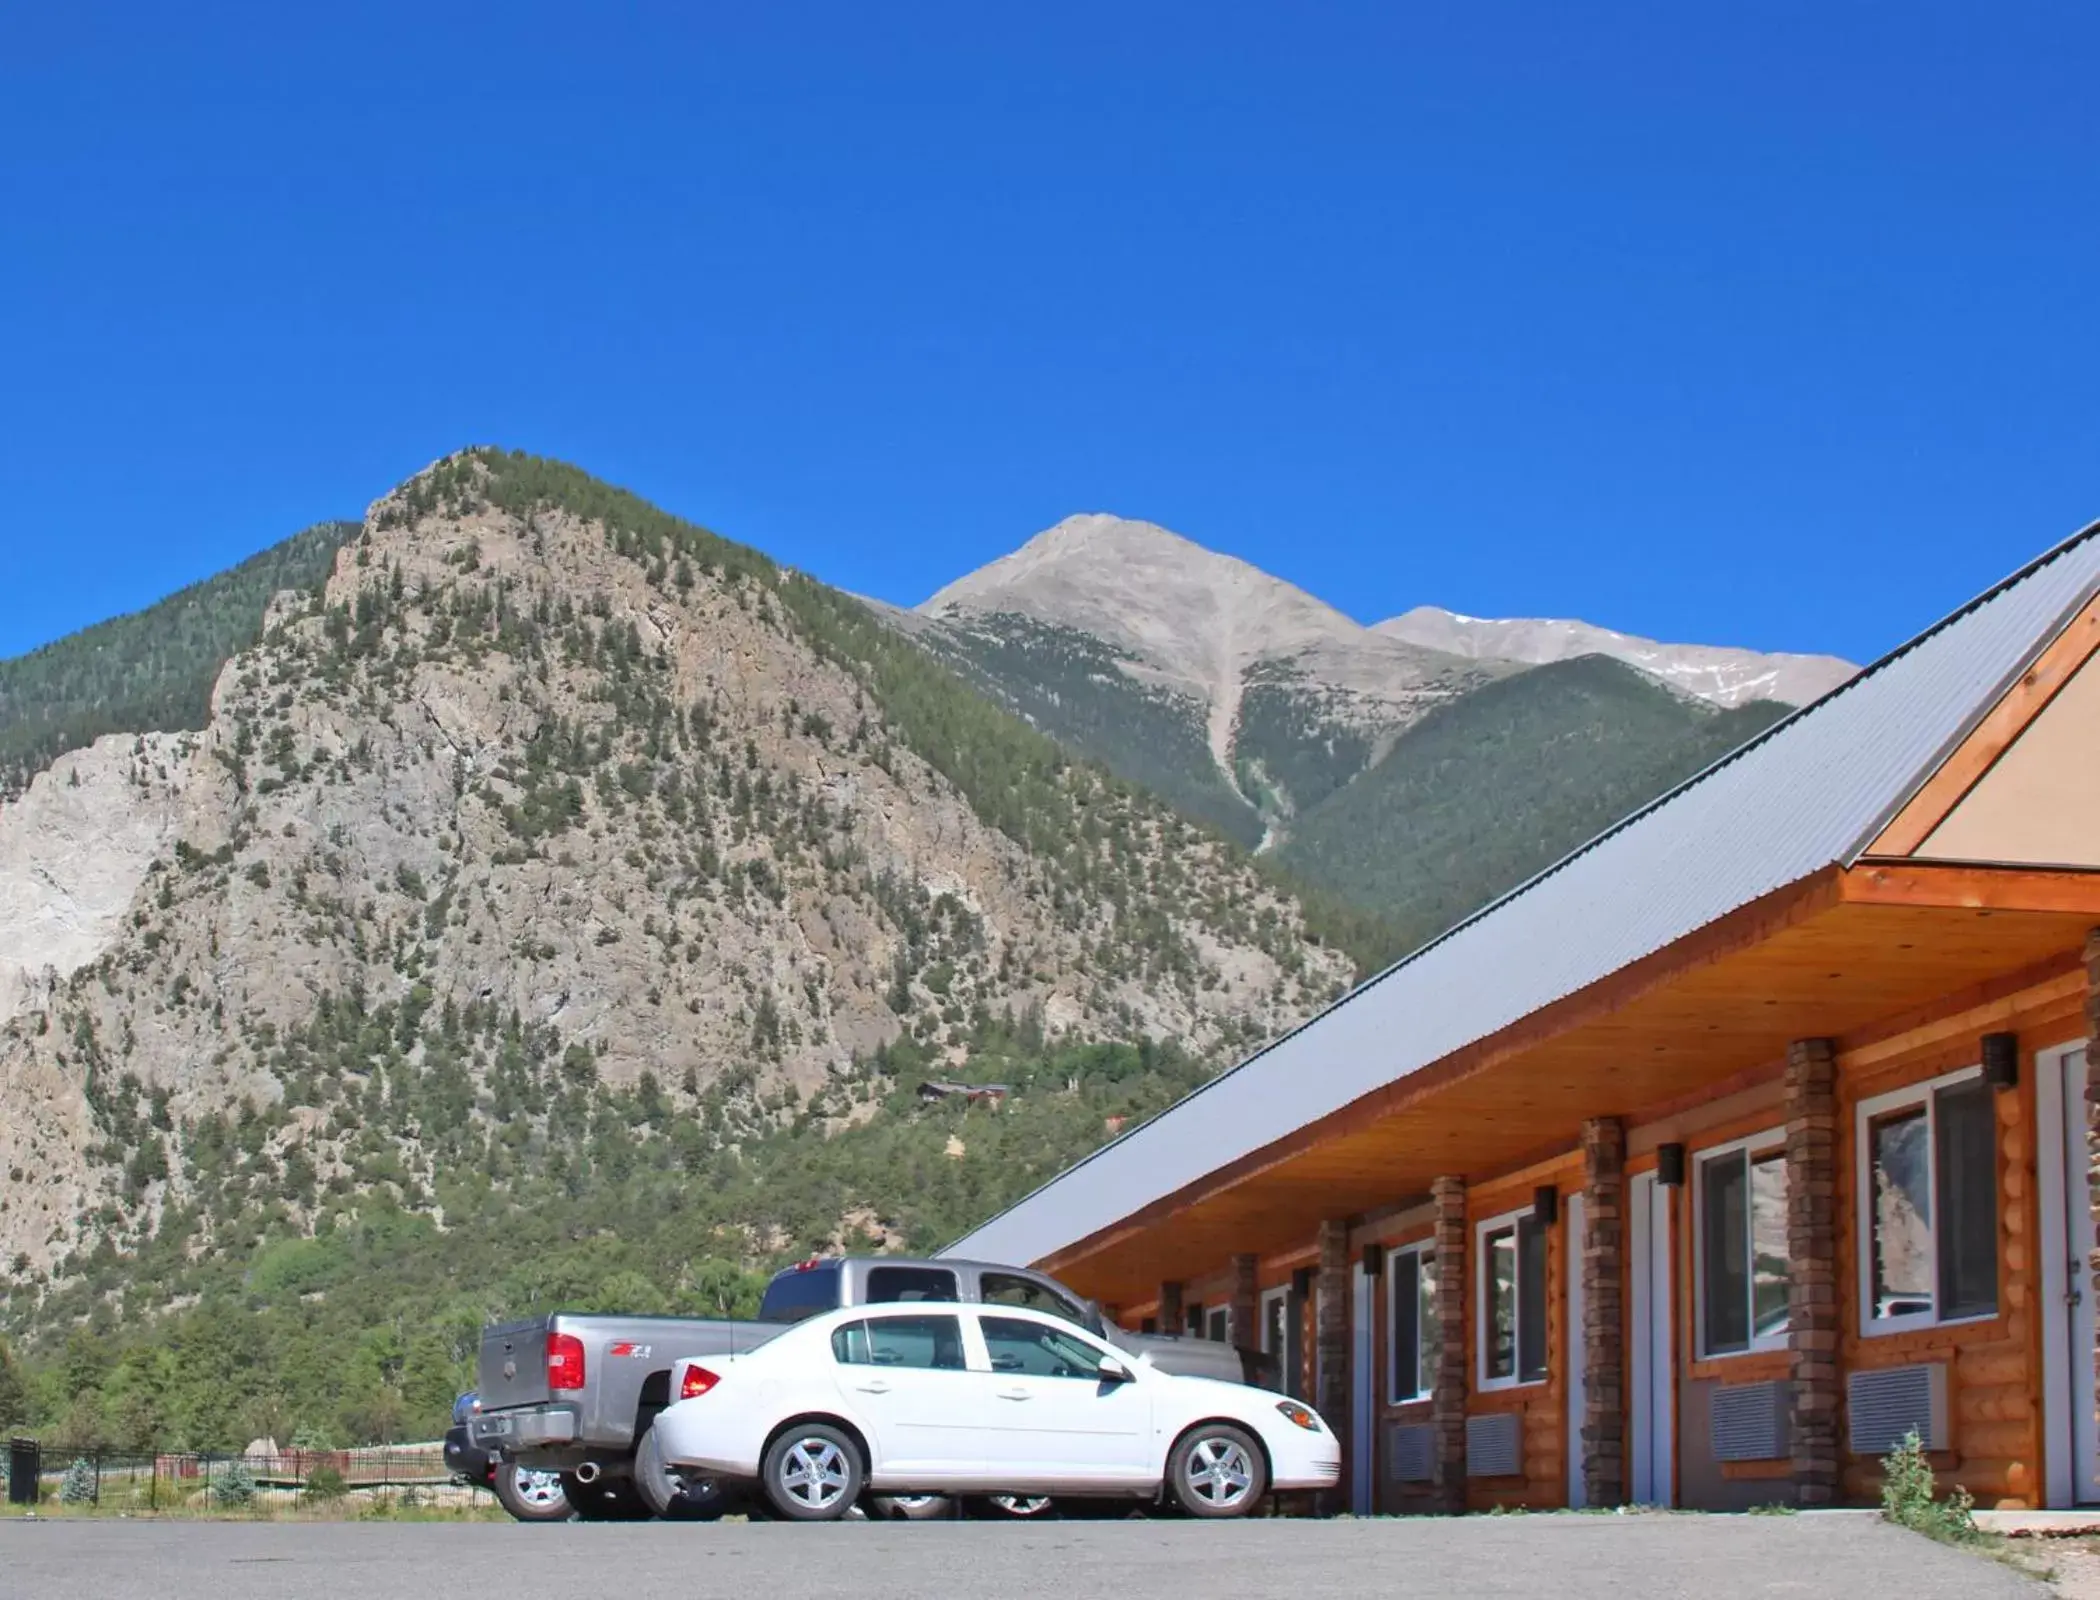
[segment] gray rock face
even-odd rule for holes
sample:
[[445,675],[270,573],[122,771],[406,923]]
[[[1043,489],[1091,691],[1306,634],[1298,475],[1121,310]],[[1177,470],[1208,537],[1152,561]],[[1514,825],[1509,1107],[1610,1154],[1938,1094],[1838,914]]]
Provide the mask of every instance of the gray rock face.
[[56,984],[95,960],[114,940],[153,859],[168,855],[182,825],[192,742],[184,735],[107,735],[89,748],[62,756],[14,803],[0,803],[0,1022],[48,998]]
[[[166,1091],[174,1119],[284,1096],[272,1050],[331,997],[439,1011],[478,1003],[557,1030],[607,1083],[751,1081],[753,1096],[809,1095],[849,1058],[917,1023],[930,1038],[977,1006],[1039,1009],[1049,1029],[1082,1039],[1147,1034],[1208,1053],[1238,1048],[1299,1021],[1346,981],[1346,959],[1305,939],[1298,909],[1223,848],[1140,797],[1089,796],[1087,820],[1136,854],[1186,958],[1165,978],[1119,932],[1119,910],[978,816],[968,798],[895,735],[865,681],[797,635],[770,581],[664,568],[615,550],[603,527],[566,513],[434,510],[394,496],[378,505],[316,602],[291,598],[274,607],[264,639],[221,673],[207,730],[169,740],[110,739],[59,764],[0,820],[0,1094],[0,1167],[39,1175],[0,1192],[0,1258],[48,1264],[79,1240],[82,1217],[119,1194],[86,1097],[89,1071]],[[180,1164],[125,1213],[143,1227],[181,1184]],[[348,1170],[317,1125],[305,1145],[323,1176]]]
[[1854,664],[1831,656],[1759,652],[1735,648],[1661,643],[1575,620],[1474,618],[1432,606],[1421,606],[1375,626],[1378,635],[1458,656],[1539,664],[1597,653],[1632,664],[1686,695],[1728,708],[1762,699],[1804,706],[1851,678],[1859,670]]

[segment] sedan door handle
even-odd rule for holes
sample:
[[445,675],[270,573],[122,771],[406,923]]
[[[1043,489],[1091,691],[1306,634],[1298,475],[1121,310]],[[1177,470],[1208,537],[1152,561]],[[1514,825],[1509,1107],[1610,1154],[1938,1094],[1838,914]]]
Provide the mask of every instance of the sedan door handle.
[[885,1394],[890,1392],[891,1387],[886,1381],[874,1380],[856,1386],[861,1392],[873,1394]]
[[1013,1388],[997,1392],[997,1397],[1005,1400],[1020,1401],[1026,1401],[1032,1398],[1032,1391],[1024,1388]]

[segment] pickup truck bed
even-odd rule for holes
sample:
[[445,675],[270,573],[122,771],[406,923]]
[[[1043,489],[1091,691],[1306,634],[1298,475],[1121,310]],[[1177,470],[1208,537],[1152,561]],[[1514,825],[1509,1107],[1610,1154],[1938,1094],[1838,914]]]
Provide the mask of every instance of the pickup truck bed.
[[[611,1472],[621,1469],[654,1415],[669,1403],[668,1382],[674,1361],[751,1351],[784,1331],[788,1324],[739,1320],[556,1314],[488,1327],[481,1338],[478,1378],[481,1408],[469,1421],[473,1444],[533,1467],[571,1469],[595,1461]],[[550,1371],[550,1340],[575,1341],[559,1388]]]

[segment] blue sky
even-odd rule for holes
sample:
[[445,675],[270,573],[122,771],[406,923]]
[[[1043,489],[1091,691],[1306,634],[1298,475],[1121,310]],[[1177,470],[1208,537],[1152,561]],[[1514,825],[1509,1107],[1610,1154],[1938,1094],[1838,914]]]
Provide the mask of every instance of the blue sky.
[[439,453],[484,441],[560,455],[846,587],[909,602],[1077,509],[1149,517],[1292,579],[1368,621],[1431,599],[1475,614],[1568,614],[1675,638],[1874,655],[2100,512],[2100,173],[2089,119],[2100,15],[2090,4],[1917,4],[1067,4],[837,4],[580,7],[17,7],[0,42],[0,656],[144,602],[324,516],[349,515]]

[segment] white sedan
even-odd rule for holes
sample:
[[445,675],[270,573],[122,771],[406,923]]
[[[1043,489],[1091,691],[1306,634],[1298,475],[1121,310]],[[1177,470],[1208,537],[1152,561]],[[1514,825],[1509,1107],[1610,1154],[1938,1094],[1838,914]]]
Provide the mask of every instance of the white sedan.
[[1163,1491],[1193,1516],[1230,1517],[1250,1513],[1270,1489],[1317,1489],[1338,1482],[1341,1456],[1335,1436],[1310,1408],[1266,1390],[1164,1372],[1053,1317],[1019,1307],[916,1303],[839,1310],[809,1319],[747,1355],[680,1362],[672,1373],[675,1401],[653,1423],[652,1451],[667,1466],[717,1478],[755,1482],[778,1514],[797,1521],[842,1517],[867,1489],[888,1494],[982,1494],[1155,1497]]

